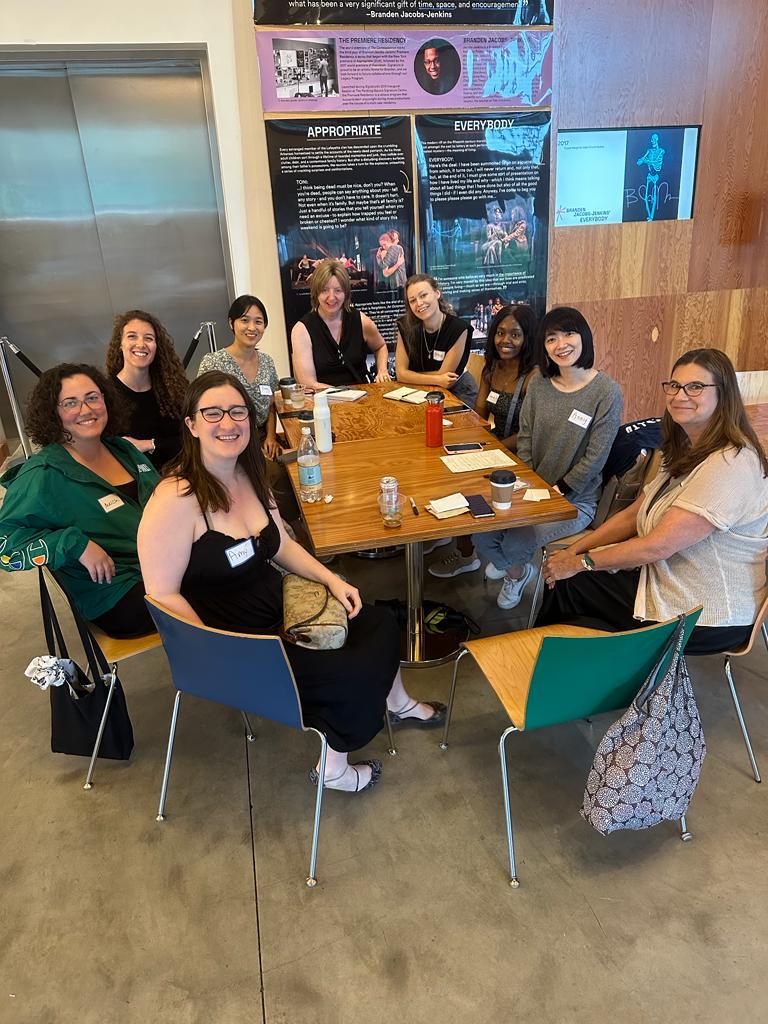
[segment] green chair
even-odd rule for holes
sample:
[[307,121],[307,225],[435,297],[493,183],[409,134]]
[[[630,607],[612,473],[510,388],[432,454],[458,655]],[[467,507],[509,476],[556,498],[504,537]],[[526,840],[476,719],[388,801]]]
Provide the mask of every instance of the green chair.
[[[446,750],[460,662],[468,653],[473,657],[498,697],[512,723],[500,736],[499,746],[510,871],[510,886],[517,889],[519,882],[516,871],[506,754],[506,740],[510,734],[586,718],[602,713],[627,708],[658,661],[679,620],[674,620],[623,633],[611,633],[577,626],[557,625],[536,628],[463,642],[455,664],[441,749]],[[701,612],[700,606],[686,614],[686,642]],[[691,838],[684,817],[679,821],[684,842]]]

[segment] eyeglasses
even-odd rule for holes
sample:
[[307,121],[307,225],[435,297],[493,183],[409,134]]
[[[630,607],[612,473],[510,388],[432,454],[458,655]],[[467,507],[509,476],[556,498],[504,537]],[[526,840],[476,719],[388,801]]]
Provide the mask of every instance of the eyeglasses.
[[673,379],[672,381],[662,382],[661,386],[665,394],[672,396],[676,396],[682,388],[687,397],[699,397],[705,388],[717,387],[717,384],[706,384],[696,381],[683,385]]
[[93,392],[86,395],[82,400],[74,397],[65,399],[57,403],[59,407],[69,412],[77,410],[79,412],[83,404],[87,405],[91,409],[99,408],[104,405],[104,397],[102,393],[98,392]]
[[227,413],[233,421],[243,421],[247,419],[249,414],[248,408],[244,405],[236,405],[227,409],[223,409],[219,407],[207,407],[199,409],[198,411],[206,422],[213,423],[219,423]]

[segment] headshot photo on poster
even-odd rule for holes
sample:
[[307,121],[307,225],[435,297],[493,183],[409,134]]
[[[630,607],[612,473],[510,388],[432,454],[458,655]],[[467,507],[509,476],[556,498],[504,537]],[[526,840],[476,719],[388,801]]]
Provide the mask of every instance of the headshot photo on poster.
[[424,91],[432,95],[445,95],[455,88],[461,74],[461,62],[458,52],[454,46],[446,40],[441,38],[428,39],[419,49],[414,60],[414,71],[417,82]]

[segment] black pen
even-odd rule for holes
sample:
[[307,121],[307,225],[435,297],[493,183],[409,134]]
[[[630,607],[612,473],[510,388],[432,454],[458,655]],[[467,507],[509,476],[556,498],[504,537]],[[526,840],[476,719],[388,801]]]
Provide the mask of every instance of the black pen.
[[409,499],[412,509],[414,516],[419,516],[419,510],[412,496]]

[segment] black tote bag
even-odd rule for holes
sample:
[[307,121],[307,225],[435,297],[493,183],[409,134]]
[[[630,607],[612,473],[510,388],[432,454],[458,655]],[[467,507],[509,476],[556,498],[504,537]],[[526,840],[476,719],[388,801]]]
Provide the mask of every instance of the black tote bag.
[[[49,687],[51,710],[51,751],[90,757],[96,742],[100,723],[106,706],[110,677],[105,682],[90,649],[90,642],[84,627],[75,614],[77,624],[90,664],[96,687],[89,693],[79,693],[76,700],[68,685]],[[99,757],[118,760],[129,760],[134,744],[133,730],[122,685],[116,676],[110,707],[98,753]],[[54,608],[41,571],[39,575],[41,604],[44,629],[49,654],[56,656],[56,639],[61,659],[69,657]],[[79,679],[87,683],[87,678],[78,665],[74,665]]]

